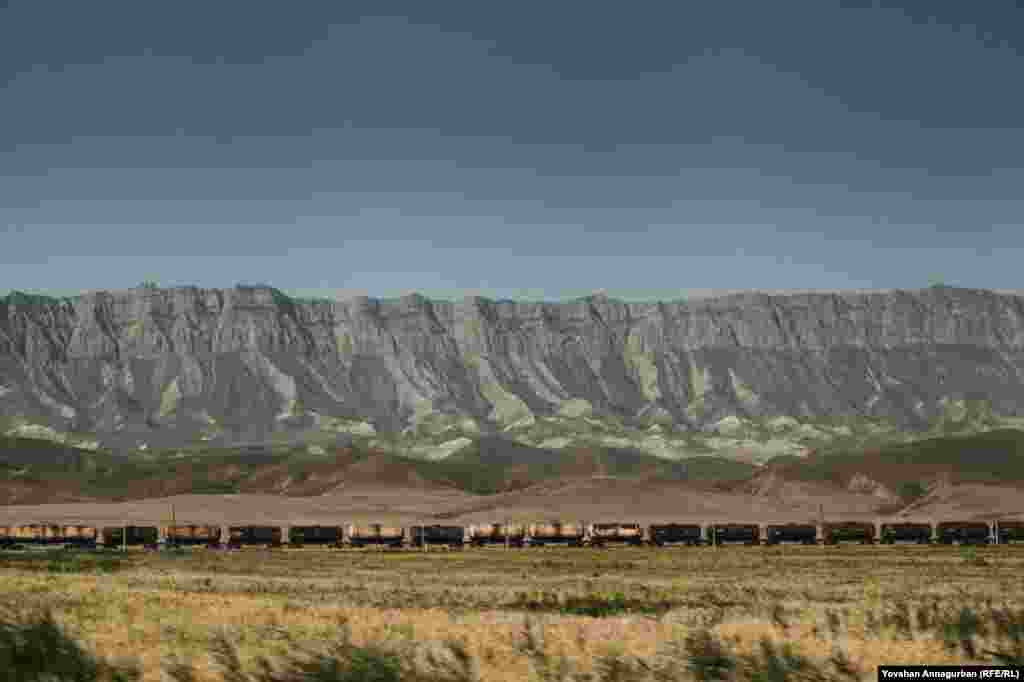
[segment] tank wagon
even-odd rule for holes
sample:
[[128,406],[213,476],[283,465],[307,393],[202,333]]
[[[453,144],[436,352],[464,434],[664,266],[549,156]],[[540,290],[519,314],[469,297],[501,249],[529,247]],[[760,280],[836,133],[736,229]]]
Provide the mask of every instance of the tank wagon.
[[817,527],[812,524],[787,523],[778,525],[768,525],[766,529],[766,544],[773,545],[791,543],[807,545],[812,545],[817,544]]
[[707,539],[709,543],[717,545],[726,544],[733,544],[756,545],[760,544],[760,526],[756,524],[747,524],[727,523],[725,524],[710,524],[707,529]]
[[949,521],[936,524],[936,536],[938,544],[953,544],[968,545],[989,544],[992,539],[991,528],[987,522]]
[[930,544],[933,533],[933,529],[931,523],[919,523],[902,522],[898,523],[888,523],[882,524],[880,534],[882,544]]
[[15,544],[22,545],[52,545],[63,544],[63,539],[61,526],[52,524],[25,524],[11,527],[10,534]]
[[403,528],[398,526],[390,526],[382,524],[356,525],[347,525],[345,532],[346,542],[352,547],[363,547],[369,545],[373,545],[393,547],[400,547],[404,544],[405,536]]
[[1024,521],[1015,521],[1009,520],[1007,521],[1000,521],[996,522],[996,537],[999,544],[1007,544],[1024,543]]
[[236,549],[246,546],[280,547],[282,543],[282,529],[276,526],[245,525],[247,526],[229,526],[228,548]]
[[62,526],[53,524],[44,524],[42,527],[42,543],[48,545],[58,545],[63,544],[64,539]]
[[640,524],[628,522],[615,522],[613,523],[594,523],[589,526],[589,541],[593,546],[600,547],[613,543],[629,544],[635,546],[643,545],[643,529]]
[[26,540],[18,533],[19,526],[0,526],[0,548],[7,549],[22,547]]
[[99,530],[96,526],[80,525],[65,525],[61,527],[61,534],[60,541],[67,546],[86,549],[94,549],[97,545],[99,538]]
[[850,544],[875,544],[876,527],[873,523],[865,522],[847,521],[828,523],[824,524],[822,530],[823,543],[827,545]]
[[9,549],[21,549],[29,540],[20,529],[24,528],[24,526],[4,526],[0,528],[0,548]]
[[527,530],[526,525],[518,524],[476,524],[469,527],[470,544],[479,547],[489,544],[504,544],[508,541],[509,546],[522,547],[526,544]]
[[101,534],[102,544],[107,547],[116,547],[129,546],[133,547],[142,546],[149,548],[156,548],[159,540],[159,529],[154,526],[118,526],[114,527],[104,527]]
[[409,528],[409,542],[414,547],[422,547],[426,545],[435,546],[446,546],[460,549],[464,547],[466,539],[466,529],[462,526],[438,525],[416,525]]
[[684,544],[688,546],[698,546],[703,543],[702,528],[699,524],[653,524],[648,527],[648,537],[651,544],[659,547],[669,544]]
[[32,524],[0,527],[0,547],[10,548],[26,545],[49,545],[88,549],[96,547],[99,531],[96,526],[79,525]]
[[527,544],[534,546],[541,546],[549,544],[560,544],[579,547],[584,545],[586,537],[586,529],[582,524],[570,522],[552,521],[548,522],[529,524]]
[[201,524],[168,525],[164,529],[165,542],[169,546],[197,546],[216,547],[220,545],[222,532],[221,527],[217,525]]
[[301,548],[307,545],[316,546],[323,546],[340,547],[343,541],[343,529],[338,526],[324,526],[315,525],[311,526],[290,526],[288,533],[288,546],[296,548]]
[[14,540],[11,534],[11,526],[0,526],[0,549],[7,549],[13,547],[15,544]]

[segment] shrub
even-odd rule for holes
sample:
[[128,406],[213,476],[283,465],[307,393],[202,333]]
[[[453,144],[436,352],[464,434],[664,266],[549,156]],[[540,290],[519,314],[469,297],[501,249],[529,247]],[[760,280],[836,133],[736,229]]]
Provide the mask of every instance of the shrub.
[[[1024,665],[1024,610],[1020,610],[989,608],[988,614],[982,614],[965,605],[954,615],[948,614],[946,618],[934,618],[931,624],[937,636],[944,641],[949,651],[958,649],[968,658],[985,660],[1005,665]],[[987,638],[995,647],[980,649],[976,641],[978,637]]]
[[141,679],[141,673],[137,666],[130,664],[111,664],[95,657],[80,646],[54,619],[50,612],[30,616],[9,612],[0,619],[0,669],[7,679],[25,682],[128,682]]
[[687,637],[685,641],[685,650],[688,657],[688,669],[697,680],[710,682],[729,679],[736,666],[736,660],[725,646],[707,630],[702,630]]
[[902,483],[899,489],[899,496],[907,503],[911,503],[923,497],[927,494],[928,490],[926,485],[919,481],[911,481]]

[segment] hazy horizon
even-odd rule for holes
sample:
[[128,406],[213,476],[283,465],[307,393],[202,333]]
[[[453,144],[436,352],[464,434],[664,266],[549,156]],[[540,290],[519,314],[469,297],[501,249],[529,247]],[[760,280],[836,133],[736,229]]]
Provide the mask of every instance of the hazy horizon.
[[[475,297],[499,301],[561,303],[601,294],[609,299],[628,303],[642,303],[667,302],[716,298],[740,294],[764,294],[772,296],[789,296],[807,294],[857,294],[884,293],[894,291],[916,291],[925,289],[929,286],[900,288],[895,287],[864,289],[770,289],[765,288],[713,290],[707,289],[690,289],[673,297],[657,298],[636,298],[602,290],[597,290],[559,298],[529,297],[498,297],[477,293],[459,293],[455,295],[439,296],[429,295],[421,291],[408,291],[401,294],[388,296],[376,295],[372,292],[347,291],[339,292],[325,292],[318,290],[291,289],[274,287],[291,297],[301,299],[324,299],[342,301],[363,297],[379,300],[392,300],[413,294],[418,294],[434,301],[457,301]],[[73,298],[100,292],[123,292],[140,287],[140,283],[134,286],[120,287],[108,289],[85,289],[77,291],[34,291],[15,288],[0,289],[0,297],[16,292],[60,298]],[[161,289],[196,287],[198,288],[229,289],[235,286],[271,286],[260,283],[252,282],[209,287],[186,284],[171,286],[157,285]],[[991,291],[1001,295],[1024,296],[1024,289],[989,289],[982,287],[956,287],[957,288]]]

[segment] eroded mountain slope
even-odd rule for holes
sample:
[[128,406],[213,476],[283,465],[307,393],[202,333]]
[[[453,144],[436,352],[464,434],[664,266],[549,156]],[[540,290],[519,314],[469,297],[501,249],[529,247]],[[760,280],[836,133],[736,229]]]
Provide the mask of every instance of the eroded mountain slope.
[[[441,458],[463,447],[479,434],[505,430],[532,444],[557,449],[579,439],[581,430],[607,445],[635,445],[670,458],[700,452],[685,434],[743,434],[755,449],[777,431],[789,434],[765,450],[774,454],[799,454],[800,430],[824,419],[839,437],[854,423],[883,422],[896,431],[920,430],[982,410],[982,427],[1024,423],[1024,298],[985,291],[943,287],[872,294],[744,295],[677,303],[622,303],[599,296],[568,303],[496,302],[478,298],[442,303],[411,295],[398,300],[294,301],[271,287],[238,287],[228,290],[143,288],[60,300],[14,294],[0,300],[0,414],[7,432],[58,439],[77,433],[77,440],[122,447],[301,440],[344,432],[409,449],[408,453]],[[400,446],[392,436],[402,430],[407,436]]]

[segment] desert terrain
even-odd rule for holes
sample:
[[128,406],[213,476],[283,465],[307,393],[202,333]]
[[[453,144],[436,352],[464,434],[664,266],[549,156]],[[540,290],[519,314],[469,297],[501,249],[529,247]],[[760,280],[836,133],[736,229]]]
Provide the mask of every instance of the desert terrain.
[[[739,680],[871,680],[881,663],[995,663],[1024,661],[1021,544],[973,547],[933,546],[566,548],[399,551],[247,548],[233,553],[202,548],[183,551],[0,551],[0,664],[13,655],[106,671],[80,679],[194,682],[296,682],[352,680],[438,682]],[[461,524],[557,519],[582,521],[697,522],[1024,520],[1020,432],[999,431],[966,438],[943,438],[863,452],[835,452],[754,466],[710,458],[682,463],[592,448],[555,453],[502,442],[426,463],[367,448],[338,448],[316,456],[293,450],[255,455],[229,451],[118,460],[109,455],[10,440],[2,464],[0,525],[28,523],[161,525],[171,521],[220,525]]]
[[315,497],[290,497],[266,494],[183,495],[121,502],[79,502],[55,504],[0,506],[0,524],[43,522],[154,525],[169,521],[172,509],[178,522],[219,524],[324,525],[360,522],[408,525],[419,523],[475,523],[556,519],[591,521],[633,521],[643,524],[667,522],[747,522],[770,523],[819,521],[822,509],[826,520],[874,520],[882,518],[957,520],[1024,519],[1024,493],[1017,486],[955,485],[942,489],[898,515],[879,513],[879,498],[870,494],[836,491],[835,487],[811,483],[770,481],[751,492],[725,492],[685,483],[589,478],[542,483],[524,490],[490,495],[475,495],[459,490],[424,484],[412,487],[366,483],[349,485]]

